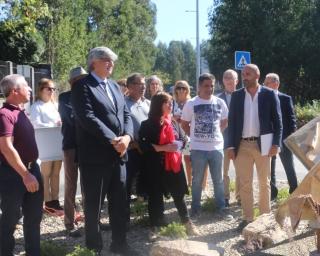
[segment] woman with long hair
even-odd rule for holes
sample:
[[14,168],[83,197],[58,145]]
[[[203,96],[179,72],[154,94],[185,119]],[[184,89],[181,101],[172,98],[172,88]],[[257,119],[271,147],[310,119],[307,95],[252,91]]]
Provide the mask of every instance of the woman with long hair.
[[[180,80],[175,83],[173,90],[173,100],[174,98],[172,111],[173,117],[179,124],[180,122],[181,117],[182,113],[182,110],[186,102],[191,98],[190,93],[190,86],[187,81],[183,80]],[[182,152],[184,156],[188,186],[191,187],[192,181],[192,169],[190,155],[190,141],[189,137],[185,147],[185,148]],[[205,172],[202,187],[203,191],[204,190],[206,189],[208,173],[208,167],[207,167]]]
[[139,134],[140,139],[139,143],[145,159],[146,167],[145,179],[147,183],[146,190],[148,197],[148,209],[151,227],[151,232],[154,232],[157,227],[165,225],[164,214],[164,205],[163,196],[170,194],[173,198],[176,207],[182,223],[184,224],[189,235],[197,235],[198,231],[190,220],[186,204],[184,198],[185,194],[188,194],[188,189],[183,168],[182,161],[181,150],[185,144],[186,140],[182,130],[176,121],[171,119],[172,105],[172,97],[168,94],[164,92],[159,92],[152,97],[148,119],[142,122]]
[[[30,118],[34,128],[45,128],[52,127],[61,126],[61,119],[58,110],[58,105],[55,100],[55,96],[54,94],[56,89],[54,84],[52,80],[44,78],[39,81],[36,93],[36,100],[31,107],[30,112]],[[60,160],[56,160],[54,161],[49,161],[41,162],[41,173],[43,178],[44,184],[44,209],[47,213],[58,216],[63,215],[63,209],[60,205],[59,200],[59,186],[60,172],[62,161]]]

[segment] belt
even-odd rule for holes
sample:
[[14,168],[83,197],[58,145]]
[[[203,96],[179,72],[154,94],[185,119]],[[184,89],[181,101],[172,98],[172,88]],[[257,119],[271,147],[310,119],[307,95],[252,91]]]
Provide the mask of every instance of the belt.
[[242,140],[248,141],[251,142],[259,140],[258,139],[258,137],[252,137],[254,136],[250,137],[242,138]]
[[33,162],[24,162],[24,164],[29,171],[34,165],[35,163],[36,165],[36,161],[31,161]]

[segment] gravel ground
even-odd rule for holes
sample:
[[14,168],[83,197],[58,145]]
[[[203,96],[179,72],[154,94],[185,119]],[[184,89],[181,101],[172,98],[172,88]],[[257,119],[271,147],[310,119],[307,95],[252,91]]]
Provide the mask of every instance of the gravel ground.
[[[288,255],[293,256],[320,255],[316,251],[316,243],[313,231],[308,227],[307,223],[301,223],[295,234],[291,234],[291,238],[269,248],[253,251],[246,246],[243,238],[236,228],[240,221],[241,211],[240,207],[236,204],[232,194],[230,211],[234,218],[232,221],[225,221],[213,213],[207,212],[203,212],[200,217],[195,223],[201,233],[199,237],[190,237],[187,239],[198,241],[207,242],[215,245],[217,250],[223,255]],[[52,217],[44,215],[41,227],[41,240],[53,241],[68,247],[71,251],[75,245],[84,246],[84,236],[77,238],[71,238],[65,235],[63,222],[63,218],[59,217]],[[128,242],[134,248],[143,256],[149,255],[152,244],[148,239],[148,227],[140,222],[139,224],[134,218],[128,234]],[[16,255],[24,255],[23,250],[23,238],[21,225],[19,225],[15,234],[16,240]],[[171,200],[166,201],[166,216],[169,222],[179,220],[178,216]],[[103,232],[104,249],[102,255],[113,255],[108,250],[110,239],[111,231]],[[106,223],[107,219],[105,211],[102,214],[102,221]],[[187,202],[190,206],[191,197],[187,196]],[[212,197],[212,190],[208,190],[207,194]],[[83,222],[80,225],[83,233]],[[276,204],[272,208],[276,210]]]

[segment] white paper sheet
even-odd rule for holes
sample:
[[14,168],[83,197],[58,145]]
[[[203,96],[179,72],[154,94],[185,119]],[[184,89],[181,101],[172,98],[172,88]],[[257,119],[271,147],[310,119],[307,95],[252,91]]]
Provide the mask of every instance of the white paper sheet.
[[268,155],[269,152],[272,145],[273,135],[273,133],[268,133],[270,134],[265,134],[260,136],[261,142],[261,155],[264,156]]

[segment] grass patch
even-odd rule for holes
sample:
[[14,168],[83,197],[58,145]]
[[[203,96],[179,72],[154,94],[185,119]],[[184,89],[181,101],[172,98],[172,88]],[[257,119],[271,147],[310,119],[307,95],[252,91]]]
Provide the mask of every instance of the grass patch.
[[284,202],[286,200],[287,200],[290,195],[289,192],[288,188],[283,188],[279,190],[278,193],[277,198],[276,200],[278,204],[280,204]]
[[211,213],[216,211],[217,208],[214,200],[212,199],[214,198],[206,198],[202,204],[202,206],[201,206],[203,211],[210,212],[211,212]]
[[131,208],[130,210],[133,216],[134,214],[135,218],[135,222],[139,225],[145,226],[149,224],[148,222],[147,211],[148,213],[147,206],[147,202],[138,200],[131,204]]
[[260,214],[259,208],[258,207],[254,207],[253,211],[254,217],[255,220]]
[[68,252],[66,247],[57,244],[57,243],[50,241],[41,241],[40,246],[41,256],[63,256],[67,254],[67,252]]
[[231,180],[229,186],[229,191],[231,192],[235,192],[236,188],[236,184],[235,181]]
[[[94,251],[92,250],[87,249],[89,248],[85,248],[80,246],[76,246],[74,251],[66,255],[67,256],[94,256],[96,255]],[[56,256],[62,256],[60,255],[56,254],[58,255]]]
[[185,226],[180,223],[173,222],[171,223],[165,227],[162,227],[160,230],[159,234],[162,236],[166,236],[174,239],[181,238],[187,238],[187,235]]

